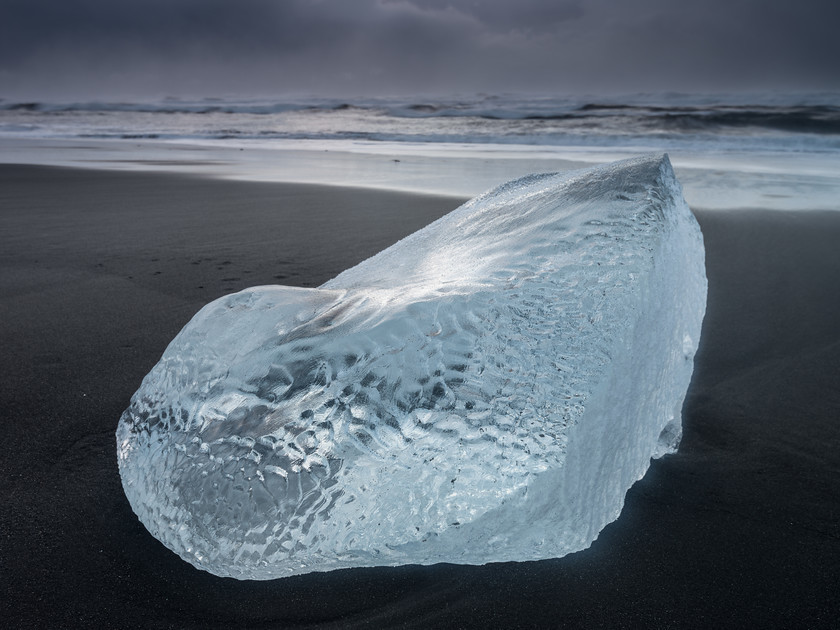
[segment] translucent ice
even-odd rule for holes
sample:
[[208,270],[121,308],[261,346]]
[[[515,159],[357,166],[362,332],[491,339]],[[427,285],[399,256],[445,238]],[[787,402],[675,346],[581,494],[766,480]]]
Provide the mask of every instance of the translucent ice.
[[650,459],[674,450],[680,438],[682,402],[690,379],[706,298],[703,241],[666,156],[634,159],[584,171],[526,177],[489,192],[316,289],[256,286],[205,306],[177,336],[135,394],[116,431],[122,484],[135,512],[152,534],[190,563],[218,575],[260,580],[345,567],[441,562],[472,563],[557,557],[588,547],[605,525],[618,517],[627,489],[646,472]]

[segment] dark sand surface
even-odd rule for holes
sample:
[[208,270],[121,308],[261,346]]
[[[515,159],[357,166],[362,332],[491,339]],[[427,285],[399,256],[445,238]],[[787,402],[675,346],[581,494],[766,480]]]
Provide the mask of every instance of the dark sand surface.
[[840,601],[840,213],[697,212],[706,240],[709,302],[694,378],[684,410],[684,439],[678,454],[653,462],[648,474],[629,491],[623,513],[587,551],[550,561],[472,566],[447,565],[337,571],[268,582],[239,582],[198,571],[159,544],[136,519],[122,491],[117,468],[114,429],[130,397],[175,334],[202,305],[219,295],[253,285],[272,283],[315,286],[459,205],[456,199],[315,186],[214,181],[180,176],[3,165],[0,169],[0,498],[0,625],[12,628],[87,627],[121,628],[310,627],[836,627]]

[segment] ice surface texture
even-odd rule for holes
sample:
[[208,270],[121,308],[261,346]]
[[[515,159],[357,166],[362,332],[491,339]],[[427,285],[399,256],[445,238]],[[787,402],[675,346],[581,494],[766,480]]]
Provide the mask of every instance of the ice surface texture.
[[215,574],[246,579],[266,579],[345,567],[445,562],[464,563],[551,558],[586,548],[620,512],[627,489],[646,472],[650,459],[674,450],[681,434],[681,405],[690,380],[706,299],[703,241],[666,156],[628,160],[584,171],[526,177],[486,193],[314,290],[264,285],[227,296],[205,306],[176,337],[133,398],[116,431],[122,484],[135,512],[152,534],[190,563]]

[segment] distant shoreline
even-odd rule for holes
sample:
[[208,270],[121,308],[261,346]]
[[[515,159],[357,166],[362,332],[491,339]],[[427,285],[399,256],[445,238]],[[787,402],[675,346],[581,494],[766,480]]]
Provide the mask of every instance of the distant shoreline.
[[[110,139],[20,138],[0,136],[0,164],[21,164],[70,167],[120,172],[171,173],[250,182],[293,183],[466,198],[472,197],[513,179],[534,173],[571,170],[661,150],[642,148],[605,147],[596,151],[590,148],[475,144],[352,142],[342,141],[212,142]],[[718,153],[668,152],[690,207],[714,210],[762,209],[788,211],[840,210],[840,153]]]

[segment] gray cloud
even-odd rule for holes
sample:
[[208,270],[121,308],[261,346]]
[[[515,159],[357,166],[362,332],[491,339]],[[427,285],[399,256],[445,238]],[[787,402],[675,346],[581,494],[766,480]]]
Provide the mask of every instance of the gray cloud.
[[836,60],[840,58],[840,40],[832,32],[840,16],[835,0],[708,0],[691,3],[657,0],[293,0],[6,0],[0,6],[0,88],[5,93],[104,95],[155,93],[214,94],[234,91],[265,93],[315,92],[344,94],[405,91],[533,90],[538,91],[815,87],[840,89]]
[[385,4],[413,6],[422,11],[439,13],[444,16],[448,14],[452,16],[459,14],[464,17],[473,20],[493,33],[509,33],[513,32],[536,33],[550,32],[558,23],[580,17],[583,13],[580,3],[575,1],[564,1],[548,2],[544,0],[519,0],[515,2],[503,2],[491,0],[385,0]]

